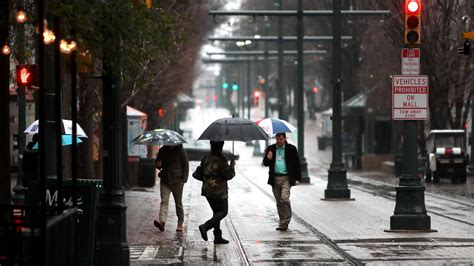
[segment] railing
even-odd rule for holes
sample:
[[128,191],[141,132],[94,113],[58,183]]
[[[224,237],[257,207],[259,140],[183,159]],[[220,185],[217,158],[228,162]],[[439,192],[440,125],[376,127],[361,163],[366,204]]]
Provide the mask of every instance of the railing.
[[35,205],[0,205],[0,214],[5,219],[0,219],[0,265],[75,265],[76,257],[75,255],[76,245],[77,207],[68,208],[58,214],[51,215],[46,218],[45,212],[41,206]]

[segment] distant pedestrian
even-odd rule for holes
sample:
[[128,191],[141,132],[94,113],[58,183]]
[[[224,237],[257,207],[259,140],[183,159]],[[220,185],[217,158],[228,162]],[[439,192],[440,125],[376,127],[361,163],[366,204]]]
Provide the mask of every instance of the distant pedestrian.
[[297,148],[286,141],[286,133],[276,133],[276,144],[269,145],[264,154],[263,163],[265,166],[269,166],[269,175],[268,184],[271,185],[276,202],[279,218],[279,225],[275,230],[283,231],[287,231],[291,218],[292,214],[290,200],[290,192],[291,186],[301,183],[301,175],[300,162]]
[[187,156],[181,144],[177,145],[169,146],[166,145],[162,146],[159,151],[156,158],[155,163],[156,168],[160,170],[159,176],[160,178],[160,193],[161,199],[159,215],[159,221],[154,220],[154,224],[160,231],[164,231],[167,218],[170,195],[172,192],[175,203],[176,213],[178,220],[176,231],[183,231],[184,215],[182,200],[183,189],[184,185],[187,181],[189,172],[189,164]]
[[210,141],[211,147],[211,152],[204,157],[201,163],[203,168],[203,175],[204,175],[201,195],[205,196],[213,212],[213,217],[198,227],[203,240],[207,241],[207,231],[213,228],[214,238],[214,244],[229,244],[228,240],[222,238],[222,231],[220,228],[220,221],[227,216],[228,210],[228,188],[227,181],[231,179],[235,176],[235,161],[231,160],[229,165],[222,153],[224,142],[222,141]]
[[38,177],[39,169],[39,165],[38,150],[33,148],[38,141],[39,141],[39,137],[38,132],[32,136],[32,141],[28,143],[24,151],[21,165],[23,173],[23,186],[30,187],[32,182],[37,181]]

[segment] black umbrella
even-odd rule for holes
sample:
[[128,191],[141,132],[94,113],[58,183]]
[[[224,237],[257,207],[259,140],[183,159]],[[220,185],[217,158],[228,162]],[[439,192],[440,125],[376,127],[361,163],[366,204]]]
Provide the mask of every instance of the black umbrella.
[[[198,139],[199,140],[226,141],[239,141],[260,140],[264,140],[268,139],[268,136],[262,128],[252,121],[244,118],[233,117],[231,118],[222,118],[215,121],[208,126]],[[235,147],[232,144],[232,154]]]
[[262,128],[252,121],[244,118],[233,117],[231,118],[222,118],[215,121],[208,126],[198,139],[199,140],[226,141],[238,141],[261,140],[265,140],[269,137]]

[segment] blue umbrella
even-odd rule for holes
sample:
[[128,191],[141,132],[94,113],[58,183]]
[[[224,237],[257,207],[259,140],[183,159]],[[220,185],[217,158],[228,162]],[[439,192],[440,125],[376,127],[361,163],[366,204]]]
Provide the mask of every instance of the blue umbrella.
[[[62,146],[72,145],[73,140],[72,135],[62,135]],[[83,142],[80,138],[76,137],[77,143],[81,143]],[[38,149],[38,143],[36,143],[33,147],[32,149]]]

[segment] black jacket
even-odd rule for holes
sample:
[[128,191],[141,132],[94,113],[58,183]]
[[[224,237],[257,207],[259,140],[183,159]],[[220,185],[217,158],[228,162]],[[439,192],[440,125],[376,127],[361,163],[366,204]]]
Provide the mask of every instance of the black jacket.
[[[285,141],[285,160],[291,186],[295,186],[295,181],[301,181],[301,172],[299,155],[297,149],[294,145],[290,144]],[[263,161],[263,165],[269,166],[269,175],[268,184],[274,187],[275,177],[274,173],[276,158],[276,144],[271,144],[273,145],[268,146],[265,151]],[[272,160],[267,160],[267,154],[270,149],[273,154]]]

